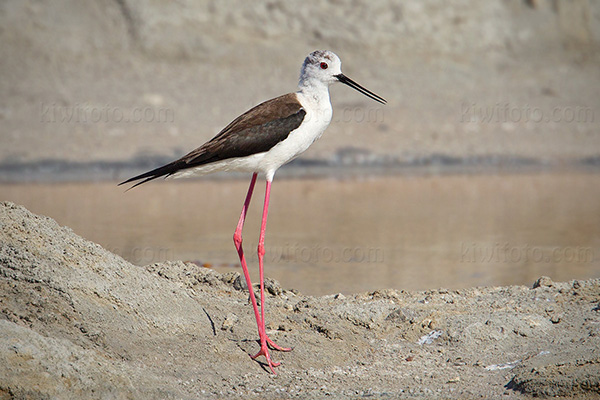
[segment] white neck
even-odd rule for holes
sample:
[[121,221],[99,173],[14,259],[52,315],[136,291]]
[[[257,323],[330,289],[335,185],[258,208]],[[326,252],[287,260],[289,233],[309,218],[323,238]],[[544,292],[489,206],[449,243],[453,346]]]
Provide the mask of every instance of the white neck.
[[312,79],[305,77],[301,76],[298,86],[298,92],[302,93],[306,97],[311,99],[318,103],[325,102],[330,103],[329,92],[329,85],[317,79]]

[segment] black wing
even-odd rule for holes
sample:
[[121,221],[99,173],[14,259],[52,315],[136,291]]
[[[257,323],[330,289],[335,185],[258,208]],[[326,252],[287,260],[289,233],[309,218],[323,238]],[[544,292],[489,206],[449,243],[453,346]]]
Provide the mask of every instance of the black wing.
[[179,159],[158,168],[131,178],[118,184],[121,185],[139,180],[143,180],[133,185],[130,189],[156,178],[171,175],[179,171],[227,159],[247,156],[268,151],[278,143],[287,138],[289,134],[300,126],[306,114],[295,94],[290,93],[262,103],[243,114],[233,121],[211,140]]

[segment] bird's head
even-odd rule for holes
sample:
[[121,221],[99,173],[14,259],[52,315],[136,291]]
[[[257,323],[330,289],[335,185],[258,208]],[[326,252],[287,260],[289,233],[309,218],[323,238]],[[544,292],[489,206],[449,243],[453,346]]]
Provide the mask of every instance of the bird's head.
[[365,88],[352,80],[343,74],[341,68],[341,59],[334,53],[327,50],[318,50],[309,54],[304,61],[301,71],[300,78],[300,84],[310,84],[316,81],[327,85],[328,86],[336,82],[340,82],[349,86],[376,101],[383,104],[387,104],[386,100]]

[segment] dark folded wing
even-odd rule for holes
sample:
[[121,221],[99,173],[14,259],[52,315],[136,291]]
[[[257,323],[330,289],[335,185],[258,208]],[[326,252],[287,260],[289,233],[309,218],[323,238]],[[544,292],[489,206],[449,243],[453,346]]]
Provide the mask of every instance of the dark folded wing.
[[306,114],[295,94],[290,93],[262,103],[243,114],[233,121],[211,140],[181,158],[163,166],[129,179],[119,184],[120,185],[143,179],[131,188],[159,177],[171,175],[179,171],[227,159],[247,156],[268,151],[275,145],[288,137],[289,133],[298,128],[302,122]]

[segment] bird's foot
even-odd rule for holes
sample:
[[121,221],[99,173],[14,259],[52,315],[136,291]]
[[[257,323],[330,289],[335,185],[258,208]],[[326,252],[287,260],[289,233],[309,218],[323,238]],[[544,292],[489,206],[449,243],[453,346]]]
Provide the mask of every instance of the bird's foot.
[[267,362],[269,367],[273,374],[277,375],[273,367],[277,367],[281,364],[279,362],[275,362],[271,360],[270,354],[267,345],[266,341],[265,341],[261,343],[261,348],[258,353],[250,357],[253,359],[255,359],[260,356],[265,356]]
[[285,348],[280,346],[275,343],[265,334],[264,339],[260,341],[261,345],[260,351],[250,358],[255,359],[261,355],[265,357],[267,361],[268,365],[272,372],[276,375],[274,368],[279,366],[281,364],[278,362],[272,361],[269,351],[269,347],[275,350],[282,351],[291,351],[291,348]]
[[275,343],[267,336],[266,337],[266,341],[271,348],[276,350],[281,351],[287,352],[292,350],[292,348],[285,348],[280,346]]

